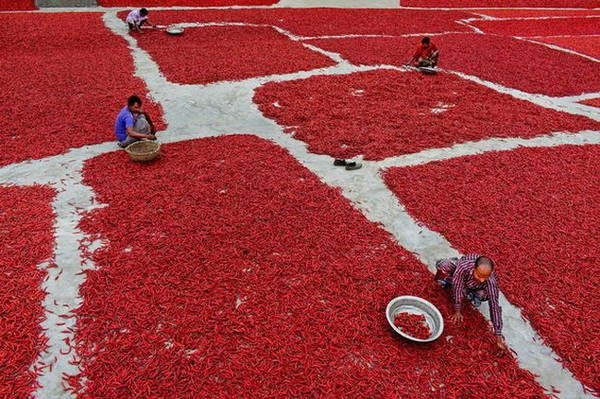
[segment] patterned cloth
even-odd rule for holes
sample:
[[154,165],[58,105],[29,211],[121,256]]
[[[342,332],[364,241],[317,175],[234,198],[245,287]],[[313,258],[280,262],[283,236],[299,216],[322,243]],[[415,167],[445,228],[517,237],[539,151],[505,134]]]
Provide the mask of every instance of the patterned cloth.
[[497,276],[494,270],[486,281],[482,283],[476,280],[473,274],[477,259],[481,256],[476,254],[468,254],[459,259],[457,258],[441,259],[436,264],[437,272],[434,279],[443,286],[452,288],[452,297],[454,304],[455,311],[460,311],[462,308],[462,302],[465,297],[474,297],[481,301],[489,301],[490,316],[494,330],[494,334],[501,335],[503,325],[502,320],[501,309],[498,298],[499,294]]
[[[133,128],[136,132],[146,134],[150,134],[152,129],[144,114],[138,114],[134,117],[135,119],[134,123]],[[118,141],[118,145],[122,148],[125,148],[133,143],[142,140],[139,138],[137,138],[126,135],[126,139]]]

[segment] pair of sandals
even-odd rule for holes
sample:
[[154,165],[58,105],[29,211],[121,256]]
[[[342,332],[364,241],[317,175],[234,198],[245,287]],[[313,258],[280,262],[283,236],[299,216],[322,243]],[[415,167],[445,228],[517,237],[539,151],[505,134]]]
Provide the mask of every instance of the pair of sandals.
[[346,170],[356,170],[361,168],[362,164],[358,162],[352,161],[347,161],[343,159],[335,159],[333,164],[335,165],[333,166],[344,166]]

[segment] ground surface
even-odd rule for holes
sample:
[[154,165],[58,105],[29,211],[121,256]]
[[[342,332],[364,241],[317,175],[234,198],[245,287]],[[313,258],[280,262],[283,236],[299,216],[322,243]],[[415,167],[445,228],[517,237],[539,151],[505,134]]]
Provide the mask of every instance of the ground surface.
[[[481,398],[592,397],[600,388],[597,276],[600,223],[600,120],[599,13],[596,2],[518,0],[491,4],[473,0],[409,1],[402,6],[485,7],[532,7],[527,9],[299,9],[277,8],[151,10],[151,19],[161,27],[178,22],[187,32],[174,38],[159,30],[128,34],[123,9],[0,14],[0,75],[5,83],[0,94],[0,238],[0,398],[97,398],[296,397]],[[418,295],[437,305],[446,319],[451,312],[448,295],[430,279],[435,259],[472,252],[489,254],[499,265],[505,337],[512,351],[499,356],[485,316],[468,306],[463,325],[447,324],[442,338],[430,345],[414,345],[393,335],[383,313],[388,301],[398,295]],[[138,94],[158,124],[163,156],[152,164],[134,164],[112,141],[112,120],[130,94]],[[442,49],[441,72],[429,77],[402,67],[425,33]],[[149,6],[269,6],[272,1],[183,1],[143,3]],[[364,159],[364,168],[350,173],[331,165],[335,156]],[[0,0],[0,9],[21,10],[34,8],[31,3]],[[124,6],[122,1],[104,0],[103,7]],[[538,9],[544,6],[582,9]],[[86,31],[68,28],[85,24]],[[370,5],[391,6],[383,0]]]

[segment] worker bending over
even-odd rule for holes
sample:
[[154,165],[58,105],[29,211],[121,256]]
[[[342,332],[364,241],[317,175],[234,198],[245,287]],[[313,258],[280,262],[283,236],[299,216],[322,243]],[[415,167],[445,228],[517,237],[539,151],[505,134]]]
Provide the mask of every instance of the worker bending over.
[[467,298],[477,307],[484,301],[489,301],[489,311],[494,333],[497,338],[497,344],[500,349],[507,349],[502,334],[502,319],[501,308],[499,304],[499,293],[497,276],[494,270],[494,263],[490,258],[474,254],[470,254],[459,258],[442,259],[436,262],[437,273],[434,278],[442,287],[451,289],[454,308],[454,313],[449,319],[455,323],[463,322],[463,316],[461,312],[463,299]]
[[429,37],[425,37],[421,40],[421,44],[417,48],[412,58],[409,62],[409,66],[410,65],[421,67],[436,67],[439,59],[440,52],[437,48],[434,43],[432,43]]

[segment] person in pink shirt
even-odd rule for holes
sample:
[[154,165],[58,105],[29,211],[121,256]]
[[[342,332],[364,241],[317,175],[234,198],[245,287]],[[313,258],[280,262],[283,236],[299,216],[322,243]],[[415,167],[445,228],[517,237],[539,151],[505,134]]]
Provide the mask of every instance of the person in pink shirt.
[[148,11],[145,7],[140,9],[136,9],[131,11],[128,15],[126,19],[130,31],[136,31],[141,33],[141,27],[146,23],[153,27],[156,25],[151,24],[148,19]]

